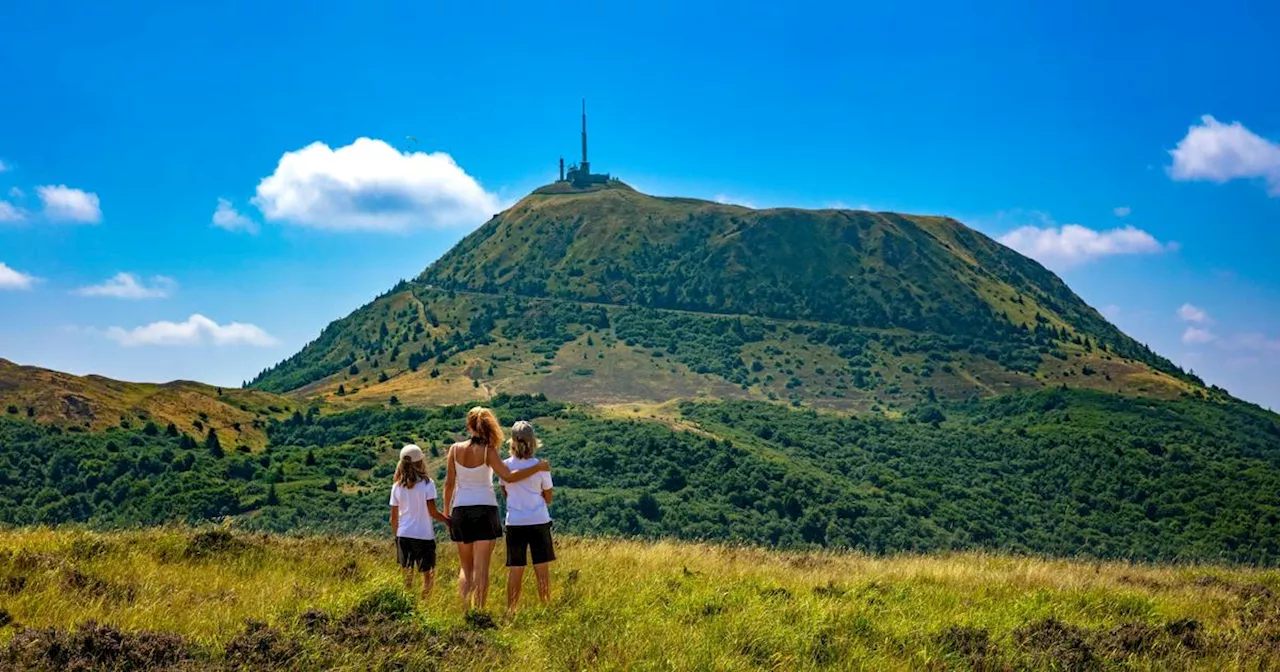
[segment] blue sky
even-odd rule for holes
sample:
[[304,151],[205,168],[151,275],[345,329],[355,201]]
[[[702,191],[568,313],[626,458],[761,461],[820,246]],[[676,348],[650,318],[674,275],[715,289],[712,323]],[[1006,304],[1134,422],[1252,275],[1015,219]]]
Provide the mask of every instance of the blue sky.
[[1132,336],[1244,398],[1280,409],[1280,88],[1274,87],[1280,10],[1274,3],[1013,3],[848,7],[841,3],[612,3],[547,5],[476,3],[91,3],[48,1],[7,7],[0,59],[5,92],[0,107],[0,357],[63,370],[137,380],[194,379],[234,385],[298,349],[322,329],[403,277],[412,277],[498,208],[554,177],[558,156],[575,157],[579,98],[588,98],[593,164],[649,192],[723,199],[752,205],[849,206],[951,215],[1042,260]]

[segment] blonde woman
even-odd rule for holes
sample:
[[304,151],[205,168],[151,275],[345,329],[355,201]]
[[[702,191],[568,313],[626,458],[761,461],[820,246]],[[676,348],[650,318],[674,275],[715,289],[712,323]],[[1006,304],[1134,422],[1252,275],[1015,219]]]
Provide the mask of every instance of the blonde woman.
[[436,561],[436,543],[432,518],[448,524],[450,520],[436,508],[436,486],[427,473],[423,452],[418,446],[411,444],[402,448],[394,476],[390,499],[390,524],[395,537],[398,562],[403,571],[406,589],[413,590],[413,575],[415,570],[422,574],[422,596],[429,596],[433,586]]
[[485,609],[489,585],[489,568],[494,541],[503,535],[493,480],[495,471],[505,482],[517,483],[550,468],[544,460],[530,467],[513,472],[499,459],[498,448],[503,440],[503,432],[495,415],[488,408],[475,407],[468,412],[465,424],[472,438],[449,447],[444,500],[445,513],[450,519],[450,538],[457,543],[460,561],[459,594],[463,610]]
[[[507,508],[506,524],[507,532],[507,618],[514,618],[522,592],[522,579],[531,554],[539,599],[545,605],[550,599],[549,563],[555,560],[551,531],[552,523],[548,508],[552,500],[553,486],[550,472],[546,471],[517,483],[502,482]],[[533,424],[520,420],[513,425],[508,445],[510,456],[504,462],[510,469],[524,469],[539,463],[534,455],[540,445]]]

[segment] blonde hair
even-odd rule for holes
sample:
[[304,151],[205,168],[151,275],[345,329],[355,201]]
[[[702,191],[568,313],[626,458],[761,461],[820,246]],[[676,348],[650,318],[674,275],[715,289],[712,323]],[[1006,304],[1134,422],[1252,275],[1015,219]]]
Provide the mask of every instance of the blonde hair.
[[466,426],[472,437],[472,440],[495,450],[502,444],[504,438],[503,431],[497,418],[490,409],[477,406],[469,410],[466,420]]
[[397,465],[394,476],[394,482],[408,489],[412,489],[419,481],[430,481],[426,469],[425,461],[413,461],[410,457],[405,457],[400,459]]
[[515,423],[511,429],[511,437],[508,443],[509,454],[513,457],[524,459],[532,458],[535,452],[540,446],[540,442],[536,437],[532,423],[523,420]]

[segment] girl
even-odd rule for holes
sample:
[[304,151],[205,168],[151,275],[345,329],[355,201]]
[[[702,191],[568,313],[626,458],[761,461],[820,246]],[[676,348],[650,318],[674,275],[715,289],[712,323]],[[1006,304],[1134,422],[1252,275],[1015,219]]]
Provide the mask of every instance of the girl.
[[[555,560],[551,532],[552,523],[548,508],[552,500],[553,485],[549,471],[517,483],[502,482],[507,505],[507,562],[508,571],[507,594],[507,619],[515,617],[521,593],[523,575],[531,552],[539,599],[545,605],[550,599],[549,568],[547,563]],[[526,468],[537,463],[534,454],[540,444],[536,437],[533,425],[525,420],[513,424],[509,446],[510,457],[503,462],[511,469]]]
[[544,460],[531,467],[512,472],[501,460],[497,450],[503,439],[503,433],[497,419],[490,409],[476,406],[467,413],[466,425],[471,437],[468,441],[456,443],[449,448],[444,500],[445,513],[450,519],[450,538],[457,543],[460,563],[459,594],[463,610],[485,608],[489,583],[488,571],[494,542],[502,533],[493,481],[495,471],[504,481],[514,484],[550,468]]
[[395,536],[398,560],[404,574],[406,590],[412,590],[414,569],[423,574],[422,597],[429,596],[433,586],[436,557],[436,544],[432,518],[448,524],[449,519],[436,508],[435,500],[437,495],[435,485],[427,474],[423,452],[418,446],[412,444],[403,446],[394,476],[390,500],[390,523]]

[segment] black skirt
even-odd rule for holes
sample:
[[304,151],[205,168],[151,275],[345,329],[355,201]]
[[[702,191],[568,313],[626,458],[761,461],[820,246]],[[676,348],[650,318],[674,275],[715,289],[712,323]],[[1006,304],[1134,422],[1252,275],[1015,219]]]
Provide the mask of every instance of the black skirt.
[[494,540],[503,536],[503,531],[499,516],[498,506],[484,505],[457,506],[452,509],[450,529],[450,539],[455,542],[462,543],[473,543],[479,541]]

